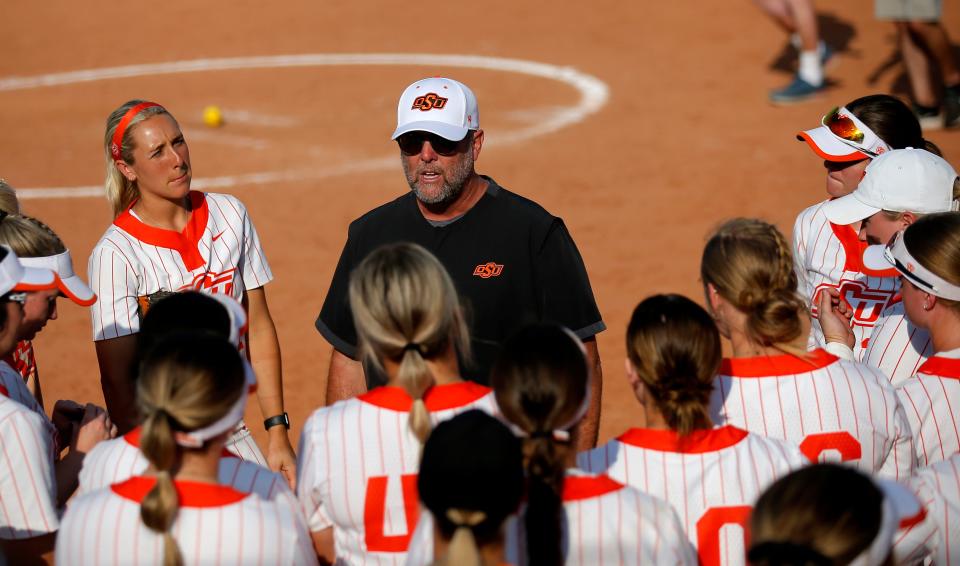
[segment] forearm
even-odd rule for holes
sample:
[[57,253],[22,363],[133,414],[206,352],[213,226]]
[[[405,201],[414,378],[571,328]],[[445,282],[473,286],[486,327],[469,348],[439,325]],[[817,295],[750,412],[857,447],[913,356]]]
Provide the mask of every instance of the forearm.
[[112,421],[117,427],[120,434],[124,434],[138,425],[139,418],[136,410],[134,378],[135,374],[136,334],[113,339],[95,342],[95,346],[99,364],[101,385],[107,410]]
[[588,339],[584,344],[586,348],[588,363],[592,373],[590,385],[590,400],[586,414],[578,428],[578,452],[595,448],[598,440],[599,426],[602,398],[602,369],[596,339]]

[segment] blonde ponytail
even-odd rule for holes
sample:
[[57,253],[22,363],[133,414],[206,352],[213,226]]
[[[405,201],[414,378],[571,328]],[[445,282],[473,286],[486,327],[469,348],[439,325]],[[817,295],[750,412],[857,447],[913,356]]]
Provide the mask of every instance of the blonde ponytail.
[[171,530],[179,509],[179,502],[172,476],[180,461],[183,448],[177,445],[175,432],[188,432],[208,426],[225,416],[241,396],[247,386],[243,363],[235,347],[222,337],[200,332],[182,332],[162,339],[145,355],[137,382],[137,403],[143,419],[140,449],[156,473],[156,484],[141,501],[140,517],[146,527],[164,536],[164,566],[178,566],[184,562]]
[[177,459],[177,449],[168,415],[161,409],[156,409],[147,415],[143,425],[141,440],[141,451],[150,463],[157,471],[155,485],[143,499],[140,512],[143,523],[152,530],[162,534],[164,542],[164,566],[180,566],[183,562],[179,548],[170,531],[177,514],[179,505],[178,497],[173,483],[171,473]]
[[423,398],[435,381],[426,361],[445,354],[452,343],[460,357],[469,358],[469,336],[454,285],[442,264],[425,249],[415,244],[402,243],[380,247],[362,261],[352,274],[349,289],[349,297],[362,357],[375,368],[383,371],[383,360],[392,360],[398,364],[396,383],[406,391],[414,401],[409,414],[409,428],[422,443],[431,432],[430,417]]

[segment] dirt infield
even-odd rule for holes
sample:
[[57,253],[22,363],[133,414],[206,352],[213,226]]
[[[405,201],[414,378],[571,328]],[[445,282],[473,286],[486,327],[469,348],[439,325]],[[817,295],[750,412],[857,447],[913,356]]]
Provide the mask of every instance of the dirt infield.
[[[634,404],[623,377],[623,329],[634,304],[653,292],[675,291],[700,299],[696,268],[706,232],[721,220],[738,214],[768,218],[789,233],[795,213],[825,196],[822,163],[792,136],[798,129],[811,127],[831,107],[872,92],[905,92],[901,67],[891,61],[895,48],[891,26],[875,22],[871,2],[819,3],[825,38],[840,50],[828,73],[834,84],[818,101],[777,109],[766,103],[766,91],[789,80],[784,36],[747,1],[723,3],[696,0],[655,4],[603,1],[588,3],[494,1],[474,4],[452,2],[419,7],[380,0],[345,4],[297,0],[274,5],[233,0],[160,5],[145,13],[122,13],[115,2],[92,0],[81,5],[59,1],[2,3],[0,20],[8,23],[0,62],[0,175],[20,189],[98,186],[103,180],[102,124],[110,109],[137,96],[163,102],[180,120],[190,145],[196,178],[218,178],[216,190],[235,194],[247,203],[277,279],[266,288],[282,346],[287,403],[296,435],[309,412],[322,403],[329,347],[312,328],[352,218],[406,190],[392,141],[396,100],[405,85],[424,76],[444,74],[468,83],[478,95],[487,142],[477,166],[504,186],[536,200],[566,221],[585,259],[608,330],[598,337],[606,377],[601,440],[627,428]],[[517,136],[575,109],[582,95],[568,83],[526,74],[443,64],[339,65],[182,72],[22,88],[7,79],[98,68],[219,58],[348,53],[483,55],[571,67],[604,83],[610,97],[599,111],[559,130],[517,140]],[[57,398],[101,399],[87,312],[61,300],[59,317],[35,342],[48,406]],[[112,218],[103,197],[24,199],[24,211],[49,223],[68,242],[80,272],[94,244]],[[954,164],[960,163],[960,131],[930,134]],[[202,126],[201,111],[209,103],[223,107],[227,125],[216,130]],[[954,41],[960,40],[960,6],[947,2],[945,20]],[[258,432],[259,412],[252,403],[248,418]]]

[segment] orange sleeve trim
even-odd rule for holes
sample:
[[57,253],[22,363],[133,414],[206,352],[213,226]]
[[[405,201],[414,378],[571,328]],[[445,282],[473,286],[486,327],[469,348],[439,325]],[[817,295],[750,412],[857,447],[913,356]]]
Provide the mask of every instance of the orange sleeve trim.
[[664,452],[671,452],[689,454],[697,454],[713,452],[734,446],[748,436],[748,432],[729,425],[718,428],[707,430],[696,430],[687,435],[682,437],[676,431],[633,428],[617,438],[621,442],[632,446]]
[[138,426],[131,430],[127,433],[123,435],[124,440],[133,447],[138,448],[140,447],[140,439],[142,431],[142,426]]
[[789,354],[784,354],[773,356],[762,356],[743,358],[726,358],[722,361],[719,374],[742,378],[776,377],[801,373],[805,373],[828,366],[839,359],[821,348],[808,353],[806,357],[802,358]]
[[917,371],[919,373],[940,377],[955,379],[960,379],[960,359],[937,357],[930,358],[919,367]]
[[625,486],[605,475],[599,475],[592,477],[568,476],[564,478],[562,493],[562,500],[565,502],[570,502],[599,497],[621,489]]
[[9,398],[9,392],[5,385],[0,385],[0,395],[4,396]]
[[[221,507],[238,502],[250,496],[225,485],[188,481],[174,480],[174,484],[181,507],[207,508],[212,507]],[[141,476],[135,476],[125,481],[112,485],[111,490],[118,495],[126,499],[140,503],[156,484],[156,478]]]
[[178,252],[188,270],[192,271],[204,265],[204,261],[199,250],[199,242],[206,228],[209,217],[209,212],[204,192],[196,191],[191,191],[189,196],[193,210],[190,219],[182,233],[150,226],[140,221],[130,212],[136,201],[114,220],[115,225],[128,233],[141,242],[173,250]]
[[899,529],[905,529],[910,528],[920,523],[926,519],[927,515],[927,510],[921,507],[920,511],[914,515],[906,518],[902,519],[899,524]]

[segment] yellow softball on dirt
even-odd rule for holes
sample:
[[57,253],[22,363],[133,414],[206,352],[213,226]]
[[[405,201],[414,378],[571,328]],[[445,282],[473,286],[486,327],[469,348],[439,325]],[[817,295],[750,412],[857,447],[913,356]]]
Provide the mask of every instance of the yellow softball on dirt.
[[221,109],[215,105],[209,105],[204,108],[203,113],[203,121],[206,126],[215,128],[223,125],[223,115]]

